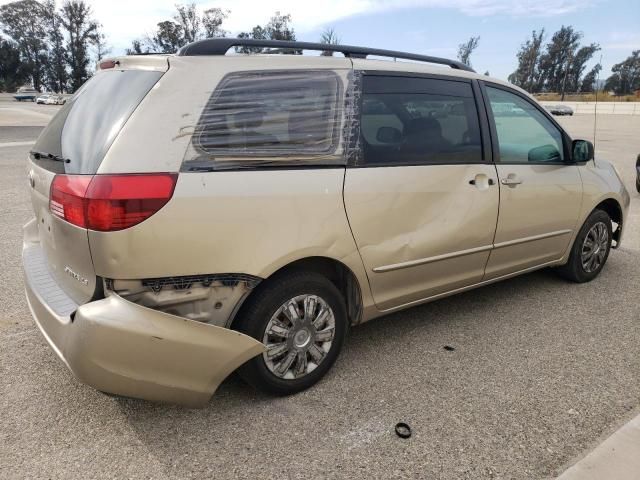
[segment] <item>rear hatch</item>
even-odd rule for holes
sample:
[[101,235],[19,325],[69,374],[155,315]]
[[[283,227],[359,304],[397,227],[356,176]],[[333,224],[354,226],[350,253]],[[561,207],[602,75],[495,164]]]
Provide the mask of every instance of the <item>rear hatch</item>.
[[[46,257],[49,269],[59,285],[77,304],[83,304],[101,294],[101,283],[95,274],[89,245],[87,224],[80,217],[85,214],[87,206],[78,200],[92,181],[105,155],[125,123],[149,91],[162,76],[163,71],[147,69],[128,68],[99,71],[65,104],[43,131],[30,152],[29,179],[33,207],[37,222],[40,243]],[[51,193],[55,178],[56,193]],[[119,63],[111,62],[114,67]]]

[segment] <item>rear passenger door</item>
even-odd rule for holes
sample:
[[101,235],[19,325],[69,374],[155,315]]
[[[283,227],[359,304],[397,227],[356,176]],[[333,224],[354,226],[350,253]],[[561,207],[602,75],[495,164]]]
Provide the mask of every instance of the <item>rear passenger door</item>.
[[537,266],[560,259],[567,249],[575,228],[582,202],[582,183],[578,167],[571,160],[568,137],[543,110],[532,102],[524,95],[507,87],[487,83],[484,88],[494,141],[494,156],[500,181],[500,209],[493,250],[486,271],[486,279],[491,279]]
[[350,224],[367,272],[375,302],[381,310],[388,310],[481,281],[493,241],[497,221],[499,197],[495,166],[491,163],[487,124],[481,128],[481,119],[486,120],[484,108],[473,93],[477,88],[470,80],[436,76],[424,77],[391,76],[374,72],[365,72],[363,76],[358,155],[347,170],[344,189],[345,204]]

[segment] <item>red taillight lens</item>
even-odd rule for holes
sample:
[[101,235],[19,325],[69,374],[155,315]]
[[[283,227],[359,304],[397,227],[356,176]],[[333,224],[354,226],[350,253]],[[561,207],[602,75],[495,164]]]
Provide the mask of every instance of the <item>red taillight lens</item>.
[[97,231],[113,231],[125,229],[144,221],[165,205],[172,197],[178,174],[162,173],[160,174],[133,174],[111,175],[57,175],[53,180],[50,197],[50,209],[51,213],[75,225]]
[[81,175],[56,175],[51,186],[49,204],[51,213],[75,225],[86,228],[86,192],[93,176]]

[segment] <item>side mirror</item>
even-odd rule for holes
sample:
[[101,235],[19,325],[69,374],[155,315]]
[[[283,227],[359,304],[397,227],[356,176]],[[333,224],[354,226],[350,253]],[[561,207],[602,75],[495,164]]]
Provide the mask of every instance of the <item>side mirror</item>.
[[592,143],[588,141],[584,140],[574,140],[572,143],[572,158],[574,162],[578,163],[582,162],[586,162],[594,159],[594,147]]
[[376,136],[376,140],[381,143],[386,144],[397,144],[401,143],[402,135],[401,131],[393,127],[380,127],[377,132]]
[[557,162],[561,160],[561,155],[555,146],[551,145],[546,145],[538,147],[531,149],[528,153],[528,161],[536,163],[543,162]]

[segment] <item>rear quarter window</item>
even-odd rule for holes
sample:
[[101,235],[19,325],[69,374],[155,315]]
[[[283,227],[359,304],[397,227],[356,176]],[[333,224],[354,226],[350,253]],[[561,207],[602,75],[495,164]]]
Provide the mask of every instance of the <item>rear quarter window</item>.
[[32,153],[32,160],[38,165],[56,173],[79,174],[95,174],[113,141],[135,109],[161,76],[161,72],[137,70],[110,70],[97,73],[81,87],[72,98],[67,101],[42,132],[31,151],[50,154],[68,160],[68,162],[53,161],[41,156],[37,159]]
[[225,77],[214,91],[204,108],[193,133],[191,147],[188,151],[183,166],[183,171],[217,170],[271,166],[322,165],[345,164],[340,143],[344,121],[344,81],[335,71],[316,71],[306,70],[302,71],[280,71],[236,72]]

